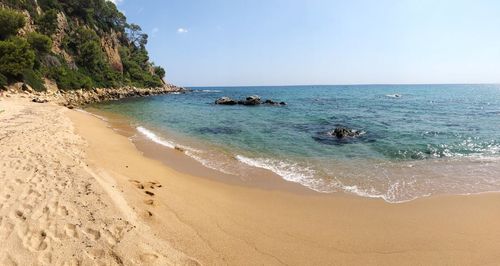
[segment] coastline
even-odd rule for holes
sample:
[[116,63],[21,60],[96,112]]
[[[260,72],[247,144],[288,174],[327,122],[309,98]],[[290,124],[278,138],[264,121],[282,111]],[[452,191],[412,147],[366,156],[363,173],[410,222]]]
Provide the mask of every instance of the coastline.
[[[65,119],[71,122],[66,125],[69,135],[76,134],[83,142],[71,148],[83,156],[81,160],[85,166],[74,171],[92,173],[88,181],[100,193],[91,194],[92,199],[99,198],[111,211],[101,214],[103,219],[111,214],[122,217],[138,228],[132,230],[117,245],[128,245],[128,249],[102,244],[105,255],[111,250],[121,255],[126,262],[137,262],[141,255],[135,253],[136,246],[160,244],[164,256],[159,256],[158,247],[154,256],[143,257],[142,263],[162,265],[162,258],[171,258],[170,264],[208,264],[253,265],[257,264],[276,265],[282,264],[299,265],[350,264],[361,265],[438,265],[447,264],[460,265],[493,264],[497,262],[500,233],[500,193],[463,196],[437,196],[399,204],[390,204],[382,200],[319,193],[311,194],[238,185],[185,173],[146,156],[125,136],[117,133],[104,122],[89,114],[50,104],[28,103],[26,99],[8,99],[10,108],[24,108],[26,114],[54,113],[43,126],[49,127],[52,119]],[[12,149],[2,151],[4,179],[14,178],[15,156],[16,143],[8,143]],[[64,153],[50,153],[57,148],[49,145],[47,153],[64,165],[71,165],[68,161],[60,158]],[[45,134],[38,141],[46,144],[49,138],[64,140],[64,136]],[[16,111],[9,111],[0,115],[7,118],[2,124],[15,120]],[[82,187],[72,187],[72,193],[61,191],[71,201]],[[23,140],[28,152],[36,139],[30,138]],[[15,132],[20,132],[38,121],[28,121]],[[10,259],[14,261],[15,254],[9,253]],[[16,223],[14,227],[22,227],[22,222]],[[33,257],[40,256],[35,249]],[[158,184],[162,187],[147,188]],[[74,206],[77,214],[80,207]],[[41,195],[49,192],[40,190]],[[8,241],[16,241],[13,236]],[[144,191],[153,192],[152,196]]]
[[[95,117],[103,121],[118,134],[127,138],[133,143],[135,148],[142,153],[143,156],[161,162],[166,166],[176,171],[190,175],[209,179],[233,185],[258,188],[269,190],[281,190],[294,193],[309,194],[316,194],[321,193],[304,186],[296,182],[287,181],[281,176],[269,170],[256,167],[245,166],[252,170],[253,174],[250,176],[244,176],[225,172],[217,168],[205,165],[203,161],[189,155],[184,146],[177,146],[176,143],[168,143],[168,146],[162,145],[156,142],[149,137],[140,133],[138,129],[131,125],[131,121],[127,118],[118,114],[92,108],[82,110],[78,110]],[[235,158],[233,163],[239,163]],[[339,193],[347,196],[351,196],[344,193]]]

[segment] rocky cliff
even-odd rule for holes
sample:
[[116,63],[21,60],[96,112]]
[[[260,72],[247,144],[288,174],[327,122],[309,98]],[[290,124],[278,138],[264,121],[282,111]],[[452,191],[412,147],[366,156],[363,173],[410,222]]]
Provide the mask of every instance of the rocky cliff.
[[[35,55],[32,59],[29,55],[29,51],[8,51],[15,54],[17,58],[25,56],[27,63],[15,69],[0,70],[0,86],[20,82],[25,82],[37,91],[43,91],[54,84],[61,90],[90,89],[98,87],[114,88],[137,87],[157,87],[168,86],[164,79],[165,71],[162,67],[156,66],[151,62],[146,47],[148,37],[138,25],[128,23],[125,16],[116,7],[114,3],[106,0],[91,0],[87,1],[67,0],[0,0],[0,21],[15,21],[22,17],[23,23],[17,30],[17,34],[0,36],[0,50],[3,44],[8,45],[15,42],[20,43],[24,41]],[[11,60],[10,57],[0,55],[0,60],[4,61]],[[49,45],[49,50],[39,49]],[[6,84],[2,84],[1,80],[6,80]]]

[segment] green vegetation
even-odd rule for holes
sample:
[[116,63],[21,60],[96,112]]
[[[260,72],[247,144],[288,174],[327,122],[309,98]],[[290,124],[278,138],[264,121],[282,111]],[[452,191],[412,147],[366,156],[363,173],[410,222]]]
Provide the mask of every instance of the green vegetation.
[[[86,1],[74,0],[0,0],[0,5],[6,8],[0,8],[0,60],[0,85],[13,82],[24,81],[30,85],[36,90],[43,90],[43,77],[55,80],[60,89],[67,90],[97,87],[103,87],[110,88],[129,85],[140,87],[153,87],[162,86],[165,75],[165,69],[150,63],[146,46],[148,37],[138,25],[127,23],[125,17],[112,2],[105,0],[90,0]],[[35,31],[18,35],[19,30],[24,27],[27,20]],[[106,47],[112,40],[114,48]],[[65,27],[58,28],[62,19]]]
[[39,29],[42,33],[47,35],[51,35],[55,33],[57,28],[57,10],[53,9],[49,9],[38,19],[37,23],[39,27]]
[[18,34],[17,33],[17,31],[25,25],[25,19],[23,15],[17,12],[9,10],[4,9],[0,9],[0,25],[2,25],[0,28],[0,39],[5,39],[9,36]]
[[6,77],[2,74],[0,74],[0,91],[1,89],[1,88],[7,85],[8,83],[7,77]]
[[33,32],[28,35],[27,40],[30,45],[37,53],[37,55],[43,55],[49,53],[51,49],[52,45],[52,40],[47,36],[43,34]]
[[27,70],[31,70],[34,64],[35,54],[31,48],[26,40],[21,38],[16,37],[12,37],[4,41],[0,41],[0,73],[10,78],[18,78]]

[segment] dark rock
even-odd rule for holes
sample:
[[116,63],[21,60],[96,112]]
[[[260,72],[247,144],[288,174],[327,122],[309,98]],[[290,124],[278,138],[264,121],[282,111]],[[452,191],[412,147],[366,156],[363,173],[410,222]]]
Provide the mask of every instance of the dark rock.
[[348,137],[355,137],[360,135],[360,133],[359,131],[343,127],[337,127],[332,131],[328,132],[328,134],[336,137],[339,139],[345,138]]
[[246,98],[246,99],[243,103],[243,105],[257,105],[261,104],[261,100],[259,96],[255,95],[254,96],[250,96]]
[[286,103],[284,102],[277,102],[270,99],[266,99],[266,100],[262,102],[260,97],[256,95],[252,95],[254,96],[250,96],[243,100],[235,100],[229,97],[222,97],[216,100],[214,104],[229,105],[233,105],[237,104],[240,105],[253,106],[262,104],[273,105],[286,105]]
[[39,103],[47,103],[48,101],[48,100],[43,98],[37,97],[36,97],[32,99],[32,102]]
[[238,101],[235,100],[228,97],[222,97],[218,99],[215,102],[215,104],[226,105],[234,105],[238,104]]

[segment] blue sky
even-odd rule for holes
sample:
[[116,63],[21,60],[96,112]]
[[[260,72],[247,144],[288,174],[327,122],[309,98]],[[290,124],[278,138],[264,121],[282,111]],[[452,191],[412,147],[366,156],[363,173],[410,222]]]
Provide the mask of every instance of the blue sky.
[[427,83],[500,83],[500,1],[422,0],[355,0],[351,1],[319,0],[152,0],[120,0],[117,4],[131,22],[141,25],[144,31],[150,35],[148,47],[151,59],[157,64],[166,67],[168,81],[183,86],[329,84]]

